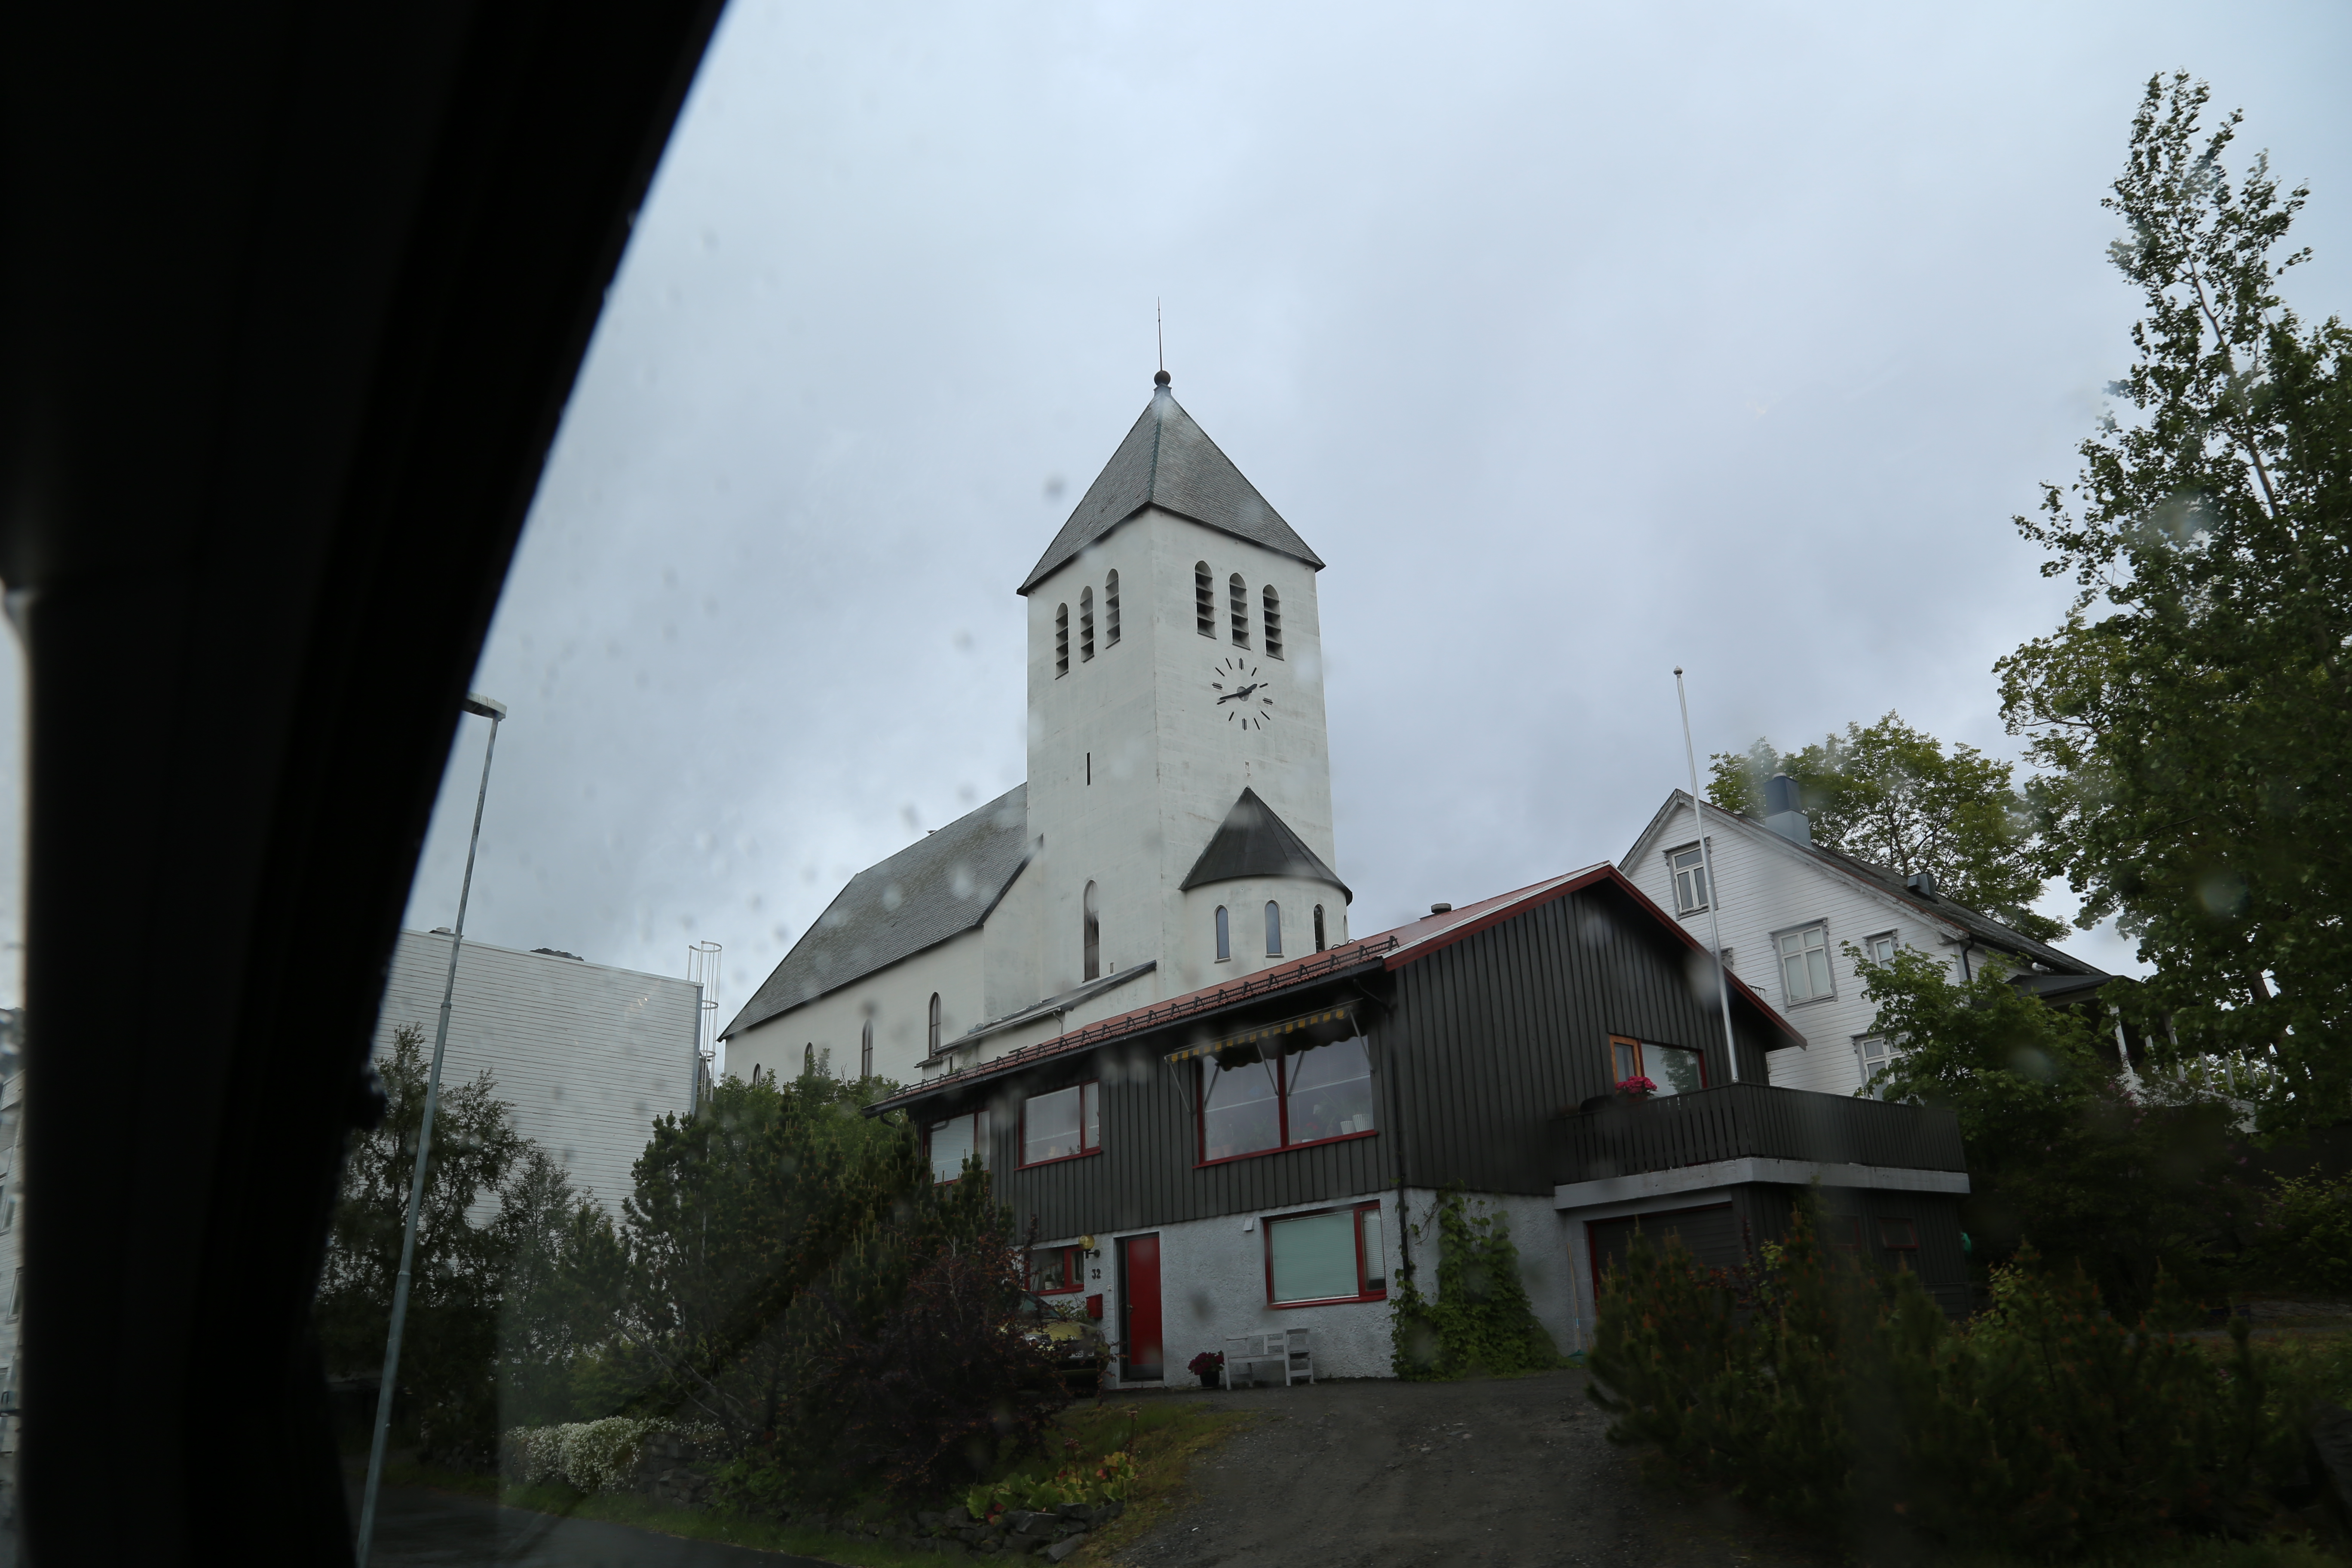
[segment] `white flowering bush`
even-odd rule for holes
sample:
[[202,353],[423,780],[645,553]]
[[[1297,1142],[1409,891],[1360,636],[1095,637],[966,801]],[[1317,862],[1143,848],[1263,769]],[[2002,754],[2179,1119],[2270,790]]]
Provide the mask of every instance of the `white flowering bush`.
[[647,1439],[657,1435],[673,1436],[698,1450],[707,1450],[719,1440],[719,1429],[705,1426],[677,1426],[669,1423],[614,1416],[593,1422],[510,1428],[500,1436],[500,1472],[507,1480],[530,1485],[562,1479],[584,1493],[625,1489],[635,1475]]

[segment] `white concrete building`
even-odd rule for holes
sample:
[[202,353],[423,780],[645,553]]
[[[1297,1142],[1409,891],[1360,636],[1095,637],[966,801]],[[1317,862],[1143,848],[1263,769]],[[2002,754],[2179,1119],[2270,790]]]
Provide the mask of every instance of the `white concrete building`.
[[724,1030],[730,1072],[794,1074],[814,1055],[845,1076],[877,1075],[906,1083],[1024,1047],[1085,1024],[1347,941],[1349,890],[1336,873],[1316,575],[1324,563],[1179,405],[1163,377],[1149,405],[1018,591],[1028,599],[1029,780],[854,878]]
[[1714,915],[1734,973],[1805,1037],[1805,1047],[1771,1052],[1769,1070],[1775,1085],[1843,1095],[1853,1094],[1887,1060],[1891,1046],[1875,1032],[1876,1005],[1865,1000],[1849,948],[1882,961],[1900,947],[1936,956],[1957,981],[1971,977],[1988,955],[1996,956],[2017,982],[2057,1003],[2085,996],[2113,977],[2093,966],[1938,894],[1931,877],[1910,878],[1810,842],[1810,826],[1793,797],[1766,821],[1706,805],[1709,853],[1721,891],[1720,909],[1711,909],[1690,795],[1675,789],[1620,861],[1624,875],[1706,948]]
[[[467,941],[460,951],[442,1080],[445,1089],[489,1072],[497,1097],[512,1106],[517,1127],[562,1164],[574,1184],[617,1217],[620,1201],[632,1191],[631,1167],[650,1139],[653,1121],[665,1114],[688,1115],[695,1106],[700,1070],[697,1029],[702,988],[690,981],[595,964],[551,950],[523,952]],[[390,1053],[395,1031],[405,1026],[420,1030],[428,1060],[447,976],[451,937],[445,932],[403,931],[396,944],[373,1046],[378,1060]]]

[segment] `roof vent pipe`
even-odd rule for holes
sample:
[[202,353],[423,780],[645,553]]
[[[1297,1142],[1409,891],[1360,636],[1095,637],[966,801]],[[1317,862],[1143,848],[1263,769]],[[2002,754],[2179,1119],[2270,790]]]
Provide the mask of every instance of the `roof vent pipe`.
[[1937,896],[1935,879],[1932,873],[1926,871],[1918,871],[1906,876],[1905,885],[1907,890],[1916,896],[1927,899],[1934,899]]
[[1454,907],[1450,902],[1437,902],[1430,905],[1430,911],[1432,915],[1437,915],[1451,912]]
[[1811,846],[1810,821],[1801,809],[1801,793],[1795,780],[1784,773],[1772,775],[1766,781],[1765,796],[1766,812],[1765,826],[1770,830],[1797,844]]

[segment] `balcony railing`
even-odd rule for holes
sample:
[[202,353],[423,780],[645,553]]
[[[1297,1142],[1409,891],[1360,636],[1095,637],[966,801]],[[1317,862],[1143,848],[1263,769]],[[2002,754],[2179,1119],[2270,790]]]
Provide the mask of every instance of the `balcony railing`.
[[1613,1100],[1590,1110],[1566,1114],[1555,1122],[1553,1181],[1561,1184],[1692,1166],[1746,1157],[1951,1172],[1966,1171],[1958,1122],[1949,1110],[1752,1084],[1738,1084],[1642,1101]]

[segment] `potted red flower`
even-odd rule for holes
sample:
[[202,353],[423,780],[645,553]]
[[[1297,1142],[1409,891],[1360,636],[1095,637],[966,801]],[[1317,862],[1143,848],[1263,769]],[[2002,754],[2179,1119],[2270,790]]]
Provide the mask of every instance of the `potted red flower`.
[[1196,1375],[1203,1387],[1216,1386],[1220,1382],[1224,1358],[1222,1352],[1202,1352],[1188,1363],[1188,1369]]
[[1646,1076],[1637,1075],[1620,1081],[1616,1086],[1616,1092],[1620,1097],[1635,1101],[1644,1100],[1656,1094],[1657,1087],[1654,1081]]

